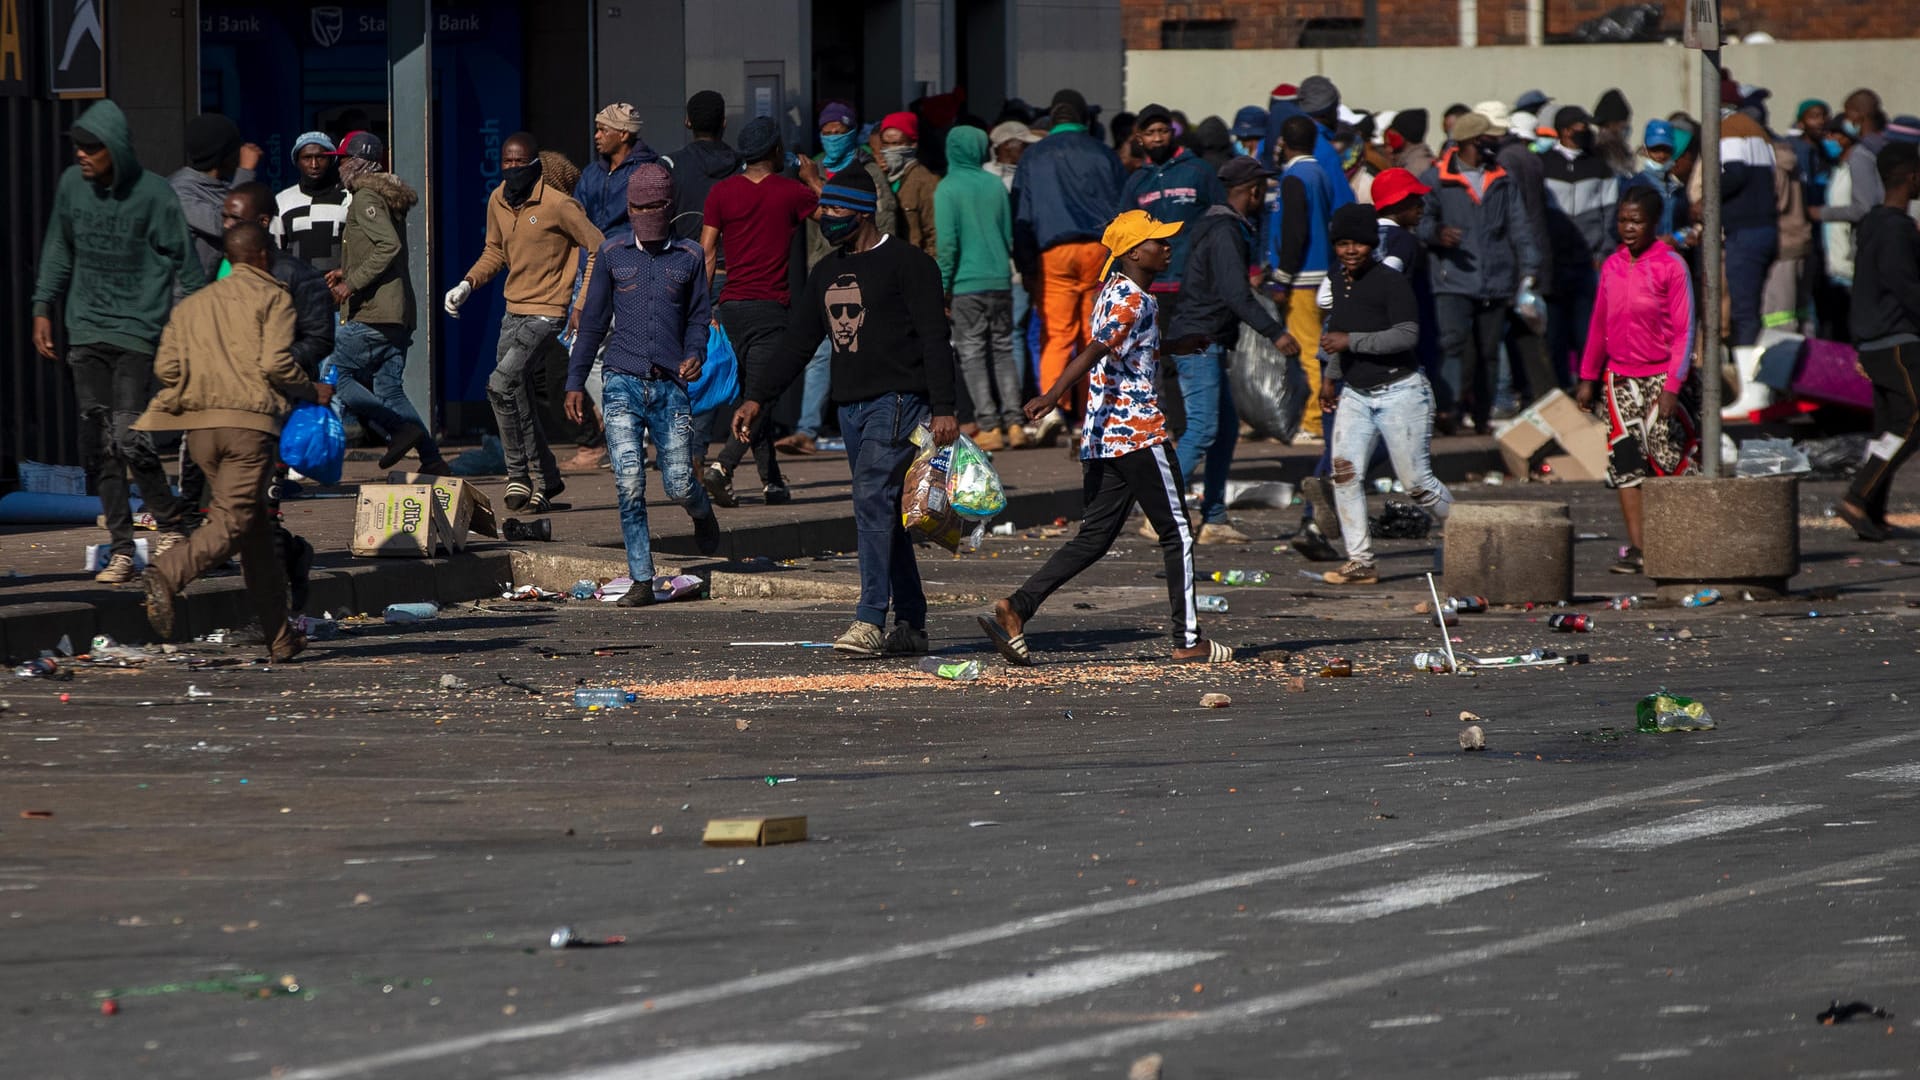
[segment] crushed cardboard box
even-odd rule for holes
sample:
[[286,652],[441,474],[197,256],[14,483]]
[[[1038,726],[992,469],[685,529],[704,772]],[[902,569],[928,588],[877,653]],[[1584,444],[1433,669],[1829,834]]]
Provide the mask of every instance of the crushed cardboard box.
[[702,843],[711,846],[763,846],[807,840],[807,818],[803,816],[736,819],[713,819],[708,822]]
[[450,553],[464,549],[464,532],[456,536],[441,507],[435,486],[428,484],[390,484],[386,485],[363,485],[359,492],[351,550],[354,555],[430,557],[442,551]]
[[1608,460],[1607,425],[1579,408],[1575,401],[1561,390],[1554,389],[1517,414],[1496,440],[1508,473],[1519,479],[1533,474],[1535,462],[1549,446],[1557,444],[1565,453],[1544,458],[1552,467],[1551,477],[1562,480],[1597,480],[1605,478]]
[[432,485],[436,498],[458,542],[463,545],[469,531],[491,538],[499,538],[499,529],[489,500],[477,487],[463,479],[456,477],[394,471],[388,477],[389,484]]

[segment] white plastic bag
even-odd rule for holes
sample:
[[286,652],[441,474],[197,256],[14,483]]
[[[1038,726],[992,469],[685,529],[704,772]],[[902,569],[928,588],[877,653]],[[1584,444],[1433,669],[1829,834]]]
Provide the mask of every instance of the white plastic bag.
[[[1272,343],[1248,327],[1243,327],[1236,345],[1229,357],[1228,376],[1236,410],[1256,431],[1290,443],[1298,433],[1305,410],[1315,391],[1308,384],[1299,361],[1284,356]],[[1280,315],[1274,303],[1264,295],[1256,295],[1256,300],[1278,321]]]

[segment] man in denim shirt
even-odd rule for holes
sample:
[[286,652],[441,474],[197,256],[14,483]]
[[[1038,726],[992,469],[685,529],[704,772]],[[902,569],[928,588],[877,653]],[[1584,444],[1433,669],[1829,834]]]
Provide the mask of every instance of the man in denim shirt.
[[603,407],[609,453],[616,482],[624,541],[634,585],[619,602],[623,607],[653,604],[653,564],[645,495],[644,439],[651,434],[667,499],[686,508],[693,519],[699,552],[710,555],[718,549],[719,528],[708,496],[692,472],[693,436],[687,382],[699,377],[705,356],[711,315],[702,247],[669,234],[672,173],[651,161],[632,169],[627,196],[631,236],[607,240],[600,246],[581,313],[580,332],[572,348],[565,405],[569,418],[579,423],[587,412],[586,378],[605,340]]

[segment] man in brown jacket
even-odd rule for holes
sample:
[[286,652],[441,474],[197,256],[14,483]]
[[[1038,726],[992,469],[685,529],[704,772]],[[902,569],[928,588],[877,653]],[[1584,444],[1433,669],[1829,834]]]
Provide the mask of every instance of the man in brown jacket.
[[445,296],[445,311],[454,318],[471,293],[505,269],[506,314],[501,324],[495,369],[486,388],[500,434],[509,481],[504,503],[509,511],[546,512],[551,499],[564,490],[560,469],[539,421],[529,383],[529,360],[555,341],[567,325],[567,309],[581,249],[586,251],[583,281],[591,281],[597,251],[605,238],[576,200],[542,179],[543,166],[535,136],[522,131],[509,136],[500,149],[502,182],[488,199],[486,245],[470,271]]
[[289,293],[270,273],[273,245],[265,227],[244,221],[225,232],[225,252],[233,273],[189,297],[176,307],[161,339],[153,370],[162,387],[134,426],[138,430],[184,430],[188,452],[205,472],[211,500],[206,523],[187,540],[157,555],[143,576],[149,622],[162,638],[173,636],[175,599],[189,582],[239,552],[246,586],[274,661],[286,661],[305,648],[305,638],[289,627],[287,581],[276,551],[267,508],[267,490],[276,461],[280,431],[294,398],[328,404],[334,387],[313,382],[292,357],[296,318]]
[[940,179],[917,159],[918,118],[911,112],[898,112],[886,115],[875,135],[877,153],[896,198],[908,241],[932,257],[938,257],[934,203],[934,193]]

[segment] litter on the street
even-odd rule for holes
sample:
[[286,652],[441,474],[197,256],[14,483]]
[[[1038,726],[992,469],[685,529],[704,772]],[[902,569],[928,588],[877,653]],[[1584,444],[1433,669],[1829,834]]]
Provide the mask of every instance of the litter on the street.
[[707,824],[702,843],[711,846],[764,846],[803,841],[808,838],[806,816],[712,819]]
[[1636,707],[1637,730],[1647,733],[1659,733],[1712,730],[1717,726],[1704,704],[1688,697],[1662,691],[1642,698]]

